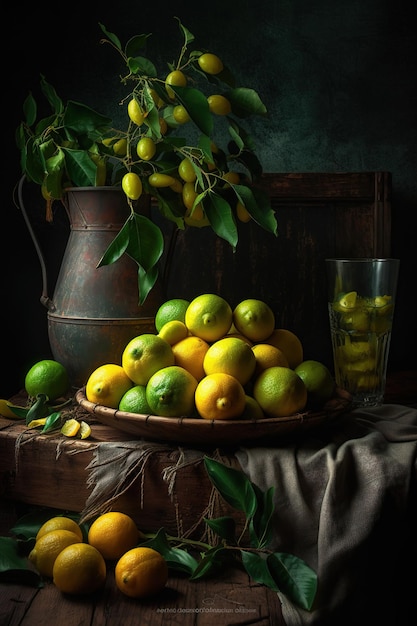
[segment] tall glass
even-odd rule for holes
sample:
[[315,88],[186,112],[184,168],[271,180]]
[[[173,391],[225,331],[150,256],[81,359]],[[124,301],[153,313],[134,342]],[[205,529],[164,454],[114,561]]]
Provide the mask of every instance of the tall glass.
[[399,268],[399,259],[356,258],[336,259],[326,259],[328,290],[328,305],[336,384],[352,394],[353,407],[379,406],[383,403],[386,381],[386,376]]

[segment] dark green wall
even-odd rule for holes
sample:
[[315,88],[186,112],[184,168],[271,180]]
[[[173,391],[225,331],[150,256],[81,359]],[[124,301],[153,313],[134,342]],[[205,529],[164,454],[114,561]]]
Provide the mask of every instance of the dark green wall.
[[[263,0],[216,0],[203,4],[178,0],[168,12],[166,4],[118,1],[114,8],[85,9],[82,3],[65,3],[65,12],[51,4],[52,11],[10,6],[8,30],[13,42],[3,47],[3,104],[6,170],[1,247],[2,325],[3,362],[7,367],[0,393],[2,398],[22,385],[23,374],[32,361],[49,356],[45,309],[39,302],[42,284],[39,263],[21,216],[13,203],[13,187],[19,176],[19,158],[14,142],[14,131],[21,118],[21,105],[29,89],[37,93],[39,73],[43,73],[62,97],[83,100],[105,113],[117,115],[117,106],[106,107],[110,92],[117,102],[119,62],[112,50],[100,45],[99,21],[124,40],[137,33],[153,33],[150,49],[154,58],[169,59],[176,53],[179,36],[174,14],[193,32],[201,46],[218,53],[232,69],[241,84],[257,88],[268,108],[269,116],[250,127],[265,171],[272,172],[388,170],[393,176],[392,254],[399,257],[402,263],[390,363],[390,369],[415,368],[416,339],[415,312],[412,307],[416,285],[415,236],[417,141],[416,37],[410,2],[385,0]],[[40,215],[37,226],[50,266],[51,290],[53,285],[66,236],[65,223],[43,224]],[[6,352],[7,341],[13,342]]]

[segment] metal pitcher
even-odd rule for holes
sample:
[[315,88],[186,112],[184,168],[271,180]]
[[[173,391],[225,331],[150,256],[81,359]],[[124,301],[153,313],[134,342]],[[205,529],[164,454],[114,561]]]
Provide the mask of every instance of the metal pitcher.
[[48,310],[48,336],[53,357],[67,368],[72,386],[79,387],[85,385],[90,374],[99,366],[108,363],[121,364],[121,355],[129,340],[142,333],[155,332],[154,319],[157,309],[163,301],[163,290],[158,282],[152,290],[143,305],[139,305],[137,274],[138,270],[136,263],[125,254],[116,263],[98,268],[97,265],[104,252],[124,223],[130,211],[123,191],[112,187],[93,187],[71,188],[67,190],[65,206],[70,224],[70,232],[52,299],[47,292],[47,273],[42,252],[24,207],[21,181],[19,188],[19,203],[38,255],[42,267],[43,287],[41,301]]

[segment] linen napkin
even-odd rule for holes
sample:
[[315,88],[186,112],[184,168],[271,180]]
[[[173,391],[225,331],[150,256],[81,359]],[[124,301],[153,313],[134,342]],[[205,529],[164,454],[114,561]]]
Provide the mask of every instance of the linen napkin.
[[[388,403],[381,407],[353,410],[319,433],[289,444],[267,447],[241,448],[235,453],[243,470],[249,478],[263,490],[275,485],[274,550],[293,554],[304,560],[318,574],[318,587],[315,604],[310,612],[298,608],[279,592],[286,626],[342,626],[377,625],[404,626],[417,623],[417,607],[415,603],[417,584],[415,572],[417,521],[417,409]],[[414,603],[413,615],[410,607]]]

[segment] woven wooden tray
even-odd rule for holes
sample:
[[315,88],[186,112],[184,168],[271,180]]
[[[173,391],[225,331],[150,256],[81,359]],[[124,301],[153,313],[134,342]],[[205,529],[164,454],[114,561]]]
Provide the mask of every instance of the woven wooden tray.
[[128,433],[138,438],[149,440],[167,442],[176,442],[181,444],[208,445],[225,445],[234,446],[244,444],[255,444],[268,442],[292,435],[297,435],[326,424],[340,415],[348,411],[351,406],[351,397],[343,390],[337,389],[333,398],[318,412],[309,411],[286,417],[255,420],[207,420],[200,418],[190,418],[186,417],[174,418],[130,413],[95,404],[87,400],[84,387],[75,394],[76,401],[87,411],[91,413],[102,423]]

